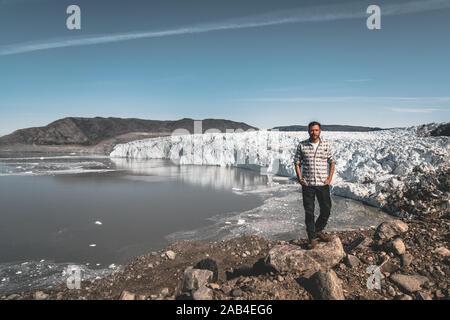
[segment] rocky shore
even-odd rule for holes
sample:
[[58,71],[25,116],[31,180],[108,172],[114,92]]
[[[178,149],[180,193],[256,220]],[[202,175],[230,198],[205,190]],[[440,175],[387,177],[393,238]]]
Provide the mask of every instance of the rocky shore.
[[244,300],[251,299],[274,300],[344,299],[353,300],[365,299],[378,300],[423,300],[448,299],[450,295],[450,171],[446,170],[436,173],[419,173],[400,189],[393,189],[385,204],[386,209],[397,216],[396,220],[384,222],[376,228],[365,230],[331,232],[332,242],[320,242],[316,248],[308,251],[306,239],[293,239],[289,241],[268,240],[254,235],[248,235],[224,241],[209,243],[194,241],[176,242],[164,249],[138,257],[120,271],[102,279],[82,282],[80,289],[68,289],[66,284],[44,289],[29,291],[0,297],[1,299],[74,300],[109,299],[136,300],[214,299],[225,300]]

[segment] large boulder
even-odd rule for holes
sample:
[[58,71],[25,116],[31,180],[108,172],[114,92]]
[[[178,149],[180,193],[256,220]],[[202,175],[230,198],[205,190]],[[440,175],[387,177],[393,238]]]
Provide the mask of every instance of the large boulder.
[[342,281],[339,279],[334,271],[330,269],[325,269],[317,272],[312,276],[310,280],[314,285],[314,290],[313,294],[317,299],[324,300],[344,300],[345,298],[343,292],[342,285]]
[[440,248],[436,248],[433,252],[441,255],[445,257],[446,257],[450,256],[450,250],[446,249],[448,248],[442,247],[438,247]]
[[409,229],[408,228],[407,224],[400,220],[391,220],[393,221],[389,221],[381,223],[378,227],[376,231],[376,235],[382,240],[388,240],[407,231]]
[[402,266],[407,267],[411,264],[414,259],[414,258],[410,253],[406,253],[401,256],[401,260]]
[[338,236],[333,236],[330,242],[320,243],[313,249],[309,250],[303,249],[295,245],[277,245],[270,250],[265,262],[279,272],[297,271],[308,277],[319,270],[327,268],[331,268],[341,261],[345,254],[341,241]]
[[121,296],[120,294],[119,300],[135,300],[135,294],[128,291],[122,291]]
[[390,280],[397,284],[401,289],[407,293],[410,293],[415,292],[421,290],[422,285],[429,281],[427,277],[422,276],[418,275],[409,275],[399,274],[397,273],[390,276]]
[[346,258],[345,259],[345,264],[349,267],[356,267],[360,265],[361,263],[361,262],[357,257],[353,255],[347,254]]
[[197,269],[191,267],[187,267],[184,272],[184,277],[182,283],[182,291],[187,292],[192,290],[196,290],[204,286],[208,283],[212,281],[213,277],[213,272],[209,270]]
[[387,273],[392,274],[400,269],[400,265],[399,267],[400,261],[399,263],[398,259],[390,259],[390,260],[383,264],[381,268],[381,270],[383,273]]
[[406,248],[404,243],[401,238],[399,238],[397,237],[388,244],[389,249],[394,253],[398,255],[402,255],[406,253]]
[[205,258],[207,259],[203,259],[197,263],[194,267],[194,269],[210,270],[213,274],[212,282],[217,282],[219,273],[219,269],[216,261],[210,258]]
[[166,257],[171,260],[174,260],[176,256],[176,253],[174,251],[170,250],[168,250],[168,251],[164,253],[165,257]]

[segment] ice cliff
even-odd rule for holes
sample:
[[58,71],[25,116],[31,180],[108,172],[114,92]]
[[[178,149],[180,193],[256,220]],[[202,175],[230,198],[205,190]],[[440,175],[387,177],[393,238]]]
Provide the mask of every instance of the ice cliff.
[[[449,167],[450,146],[448,137],[424,137],[417,134],[418,127],[369,132],[323,132],[322,137],[332,143],[336,165],[335,174],[332,182],[334,194],[365,201],[377,206],[383,206],[386,197],[392,189],[401,189],[406,179],[415,179],[415,172],[427,172],[440,170]],[[297,144],[308,137],[307,132],[283,132],[262,130],[258,131],[234,133],[212,133],[161,137],[136,141],[116,146],[109,156],[142,159],[150,159],[155,158],[170,159],[179,164],[213,165],[242,167],[259,171],[265,174],[274,174],[291,177],[296,177],[293,159]]]

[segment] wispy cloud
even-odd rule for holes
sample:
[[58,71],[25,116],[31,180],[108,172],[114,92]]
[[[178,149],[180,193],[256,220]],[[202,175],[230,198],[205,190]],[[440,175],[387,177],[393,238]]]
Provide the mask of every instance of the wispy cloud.
[[239,99],[239,101],[256,102],[291,102],[295,103],[302,102],[325,102],[323,103],[332,102],[387,102],[391,101],[400,102],[410,102],[426,104],[433,103],[444,102],[450,102],[450,97],[443,96],[439,97],[379,97],[357,96],[332,96],[328,97],[279,97],[261,98],[257,98]]
[[429,113],[439,111],[446,111],[446,112],[450,111],[450,110],[446,109],[436,108],[390,108],[390,110],[394,112],[405,113]]
[[302,90],[306,88],[306,86],[286,86],[288,87],[270,88],[264,89],[264,91],[277,92],[282,92],[297,91]]
[[0,0],[0,5],[11,5],[23,3],[29,2],[30,3],[34,3],[46,1],[47,0]]
[[[136,32],[117,34],[100,35],[78,38],[46,40],[32,43],[20,43],[0,47],[0,56],[9,55],[49,49],[107,43],[148,38],[164,37],[178,35],[210,32],[215,31],[259,27],[292,23],[328,21],[347,19],[361,18],[367,16],[364,5],[360,2],[340,3],[342,4],[310,7],[268,13],[237,18],[215,23],[208,23],[165,30]],[[392,3],[392,1],[380,2],[383,15],[398,15],[439,9],[450,8],[450,1],[446,0],[420,0],[408,2]]]
[[344,80],[347,82],[367,82],[373,80],[371,79],[352,79],[348,80]]

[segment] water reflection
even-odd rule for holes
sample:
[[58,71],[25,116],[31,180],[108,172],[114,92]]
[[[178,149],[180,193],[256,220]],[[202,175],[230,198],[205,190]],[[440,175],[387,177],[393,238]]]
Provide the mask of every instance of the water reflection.
[[117,170],[125,170],[130,175],[129,179],[145,181],[154,181],[172,179],[185,183],[210,188],[231,190],[229,189],[246,190],[261,186],[266,185],[271,180],[265,175],[261,175],[257,172],[238,168],[230,167],[191,165],[178,165],[169,160],[158,159],[148,160],[117,158],[110,158]]

